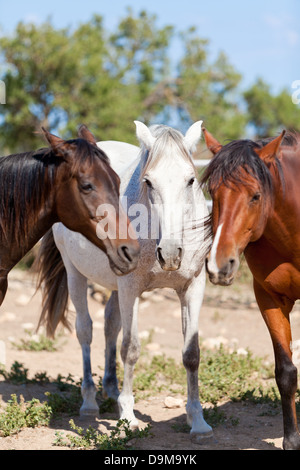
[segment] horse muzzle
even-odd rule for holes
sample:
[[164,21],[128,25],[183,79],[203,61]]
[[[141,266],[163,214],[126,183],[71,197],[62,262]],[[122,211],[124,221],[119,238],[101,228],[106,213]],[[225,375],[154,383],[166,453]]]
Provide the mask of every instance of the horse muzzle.
[[156,251],[156,255],[157,259],[160,264],[161,268],[165,271],[175,271],[180,268],[183,255],[183,249],[178,243],[173,246],[170,244],[158,244]]
[[239,259],[232,257],[225,261],[220,268],[216,264],[211,262],[209,258],[206,259],[206,268],[209,278],[210,282],[215,285],[229,286],[233,283],[237,271],[239,266]]
[[124,275],[129,273],[137,268],[140,252],[140,247],[138,241],[131,241],[133,242],[120,244],[117,249],[113,251],[107,251],[107,255],[109,259],[110,265],[111,268],[116,275]]

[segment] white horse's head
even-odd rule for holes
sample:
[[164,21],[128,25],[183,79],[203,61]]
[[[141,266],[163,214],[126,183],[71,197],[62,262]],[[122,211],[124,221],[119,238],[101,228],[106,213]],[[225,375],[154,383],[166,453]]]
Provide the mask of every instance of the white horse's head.
[[135,121],[138,138],[145,156],[141,173],[141,185],[148,197],[152,212],[156,215],[157,230],[156,243],[156,256],[162,268],[167,271],[173,271],[179,269],[184,253],[184,246],[183,235],[186,221],[185,216],[195,204],[195,199],[199,194],[200,189],[197,179],[197,174],[192,158],[192,154],[201,136],[201,121],[194,123],[188,130],[185,135],[170,127],[159,125],[148,127],[139,121]]

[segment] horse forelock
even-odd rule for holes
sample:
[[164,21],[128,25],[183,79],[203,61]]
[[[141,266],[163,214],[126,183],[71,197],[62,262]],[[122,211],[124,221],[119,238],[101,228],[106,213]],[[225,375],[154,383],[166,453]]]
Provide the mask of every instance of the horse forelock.
[[[205,187],[211,193],[217,190],[220,185],[230,186],[251,185],[251,181],[249,180],[247,174],[259,182],[264,193],[273,194],[273,180],[269,168],[259,157],[254,148],[260,148],[260,144],[249,140],[237,140],[229,143],[221,148],[221,149],[212,159],[206,169],[201,179],[201,185]],[[281,174],[281,166],[279,160],[275,159],[275,164]]]
[[184,144],[184,136],[177,130],[167,126],[161,125],[155,125],[150,127],[152,134],[156,139],[153,146],[150,151],[144,148],[141,149],[143,168],[141,174],[141,179],[145,176],[148,171],[157,167],[160,162],[169,163],[171,166],[175,159],[181,159],[191,165],[195,168],[193,160],[190,154],[187,150]]
[[69,161],[70,165],[70,173],[72,176],[78,172],[80,168],[84,165],[91,167],[99,160],[108,165],[111,165],[108,157],[103,150],[102,150],[97,146],[92,144],[85,139],[77,138],[79,139],[70,140],[66,142],[74,145],[74,153]]

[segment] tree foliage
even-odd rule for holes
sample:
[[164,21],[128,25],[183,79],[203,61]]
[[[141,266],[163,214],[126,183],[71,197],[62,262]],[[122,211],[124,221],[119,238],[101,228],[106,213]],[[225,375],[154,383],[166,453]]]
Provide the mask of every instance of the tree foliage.
[[[287,91],[282,91],[278,96],[273,96],[268,85],[259,79],[249,90],[242,93],[240,89],[241,76],[230,63],[225,53],[221,52],[215,61],[211,61],[209,55],[209,41],[200,37],[195,27],[179,34],[171,24],[159,28],[156,16],[143,11],[135,16],[129,8],[113,32],[105,30],[101,16],[95,14],[89,22],[80,24],[76,29],[69,28],[57,29],[48,21],[40,25],[20,22],[12,35],[0,37],[0,77],[6,84],[6,104],[0,105],[0,135],[1,153],[33,149],[39,145],[36,133],[44,126],[66,138],[75,136],[80,123],[86,123],[99,140],[120,140],[136,143],[133,120],[139,119],[147,123],[162,122],[173,125],[174,120],[183,131],[194,120],[203,119],[207,127],[221,139],[244,137],[247,123],[251,123],[257,135],[268,135],[277,131],[282,126],[299,129],[299,107],[293,104]],[[171,44],[176,36],[182,50],[174,61],[170,59]]]

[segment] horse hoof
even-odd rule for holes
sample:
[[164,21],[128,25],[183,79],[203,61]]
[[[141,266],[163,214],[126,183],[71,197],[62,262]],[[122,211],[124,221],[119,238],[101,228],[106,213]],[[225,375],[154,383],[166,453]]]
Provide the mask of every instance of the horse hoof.
[[80,419],[95,419],[100,417],[99,411],[99,407],[98,409],[80,409]]
[[123,420],[127,422],[129,427],[131,431],[134,431],[139,429],[139,423],[137,419],[136,418],[130,419],[121,416],[120,419],[121,420]]
[[206,440],[210,440],[214,436],[213,431],[207,431],[209,432],[201,433],[191,432],[190,434],[192,442],[197,444],[201,444],[205,443]]
[[137,430],[139,429],[139,425],[138,421],[131,421],[129,425],[129,426],[132,432],[133,431]]

